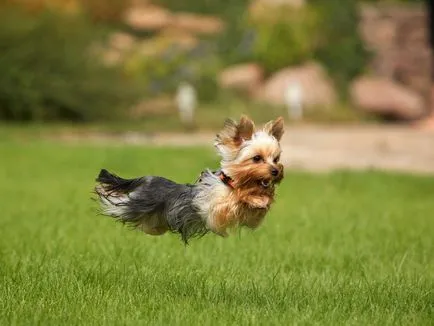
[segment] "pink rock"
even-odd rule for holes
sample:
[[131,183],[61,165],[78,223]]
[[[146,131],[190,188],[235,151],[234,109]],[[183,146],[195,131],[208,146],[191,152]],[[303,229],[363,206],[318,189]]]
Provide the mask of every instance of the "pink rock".
[[431,116],[422,120],[417,122],[414,126],[418,129],[426,131],[434,132],[434,115],[431,115]]
[[264,73],[262,67],[255,63],[247,63],[229,67],[223,70],[220,74],[218,78],[218,82],[220,87],[228,89],[234,89],[248,92],[252,92],[259,86],[263,79]]
[[159,30],[163,28],[168,26],[171,22],[173,18],[171,13],[167,10],[158,6],[150,5],[133,7],[126,11],[124,18],[125,23],[135,29],[140,30]]
[[393,81],[387,79],[374,77],[362,77],[353,82],[350,91],[352,102],[356,107],[365,112],[376,114],[381,116],[394,117],[399,119],[410,120],[420,118],[424,113],[424,104],[421,96],[409,89]]
[[330,106],[336,103],[337,97],[333,84],[322,67],[316,63],[310,63],[297,67],[286,68],[272,75],[265,83],[257,95],[257,99],[276,105],[281,105],[285,104],[285,95],[290,85],[298,85],[301,92],[301,103],[305,106]]

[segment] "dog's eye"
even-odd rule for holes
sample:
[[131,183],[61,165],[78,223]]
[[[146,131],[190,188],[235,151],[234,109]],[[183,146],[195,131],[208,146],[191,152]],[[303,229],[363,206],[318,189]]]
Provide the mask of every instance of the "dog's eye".
[[260,162],[262,159],[263,158],[259,155],[257,155],[253,157],[253,161],[256,163]]
[[279,162],[280,158],[280,156],[277,156],[273,161],[275,164]]

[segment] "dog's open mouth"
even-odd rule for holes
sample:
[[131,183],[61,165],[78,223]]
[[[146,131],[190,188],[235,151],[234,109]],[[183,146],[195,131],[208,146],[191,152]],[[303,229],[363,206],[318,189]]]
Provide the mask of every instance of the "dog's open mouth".
[[272,183],[271,180],[261,180],[261,184],[263,188],[268,188],[271,184]]

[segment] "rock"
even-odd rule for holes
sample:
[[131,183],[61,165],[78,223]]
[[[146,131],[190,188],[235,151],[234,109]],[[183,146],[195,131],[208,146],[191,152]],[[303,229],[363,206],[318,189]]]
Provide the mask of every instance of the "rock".
[[329,107],[336,103],[337,95],[333,84],[320,64],[313,62],[297,67],[292,67],[286,68],[272,75],[265,83],[257,95],[257,99],[276,105],[281,105],[285,104],[285,95],[290,85],[297,85],[300,90],[300,97],[302,105],[306,107],[311,107],[318,106]]
[[391,48],[396,39],[397,35],[397,24],[391,19],[382,19],[377,22],[368,24],[369,23],[361,24],[360,29],[361,36],[368,48],[374,50],[378,49],[387,50]]
[[367,68],[376,76],[391,80],[395,80],[404,86],[416,92],[423,97],[425,103],[429,102],[429,87],[431,80],[432,53],[429,42],[430,31],[426,22],[428,18],[428,12],[422,3],[409,6],[405,6],[398,4],[385,4],[362,3],[359,8],[360,18],[359,31],[365,46],[370,51],[370,59]]
[[417,122],[414,126],[415,128],[420,130],[434,132],[434,114],[429,117]]
[[218,81],[220,87],[228,89],[234,89],[243,91],[251,93],[260,85],[263,80],[264,72],[261,66],[255,63],[247,63],[229,67],[225,69],[219,74]]
[[184,13],[177,13],[175,14],[159,6],[149,4],[145,5],[132,7],[124,14],[124,22],[135,30],[161,30],[167,28],[175,29],[181,31],[202,34],[215,34],[223,31],[225,24],[220,18],[213,16]]
[[222,32],[225,26],[224,22],[220,19],[216,17],[212,16],[201,15],[186,13],[181,13],[174,15],[171,21],[171,26],[176,29],[187,31],[192,33],[205,34],[216,34]]
[[406,120],[412,120],[421,117],[424,113],[424,104],[421,96],[407,88],[393,81],[384,78],[372,77],[361,77],[352,83],[350,90],[351,98],[352,102],[356,107],[365,112],[379,115],[385,117],[389,117]]
[[168,26],[172,22],[173,18],[171,13],[167,10],[163,8],[153,5],[144,5],[146,6],[132,7],[125,12],[124,18],[124,22],[129,26],[137,30],[159,30]]

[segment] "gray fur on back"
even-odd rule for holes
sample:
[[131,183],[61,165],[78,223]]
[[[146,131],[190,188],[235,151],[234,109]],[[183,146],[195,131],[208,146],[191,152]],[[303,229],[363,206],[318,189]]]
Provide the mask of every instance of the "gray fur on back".
[[140,215],[140,218],[146,218],[146,215],[152,215],[156,214],[165,218],[172,232],[179,232],[186,243],[190,237],[205,235],[206,231],[204,222],[199,215],[197,210],[192,204],[192,200],[195,196],[198,190],[196,186],[187,184],[179,184],[162,177],[146,177],[146,182],[134,191],[134,197],[130,199],[127,211],[130,215]]
[[[190,238],[204,236],[208,231],[204,220],[199,214],[198,208],[193,204],[193,200],[197,195],[204,185],[199,188],[197,184],[179,184],[165,178],[156,176],[145,176],[145,177],[129,180],[128,187],[124,189],[117,185],[116,189],[105,186],[108,190],[105,194],[97,190],[97,192],[105,209],[106,214],[114,217],[122,222],[138,228],[154,217],[166,222],[170,231],[180,234],[183,241],[187,243]],[[125,197],[115,202],[111,199],[115,191],[118,193],[124,191]],[[123,181],[128,181],[124,179],[118,178]],[[206,171],[203,173],[210,173],[212,172]],[[107,184],[107,179],[106,182],[101,184]],[[198,179],[198,183],[202,181]]]

